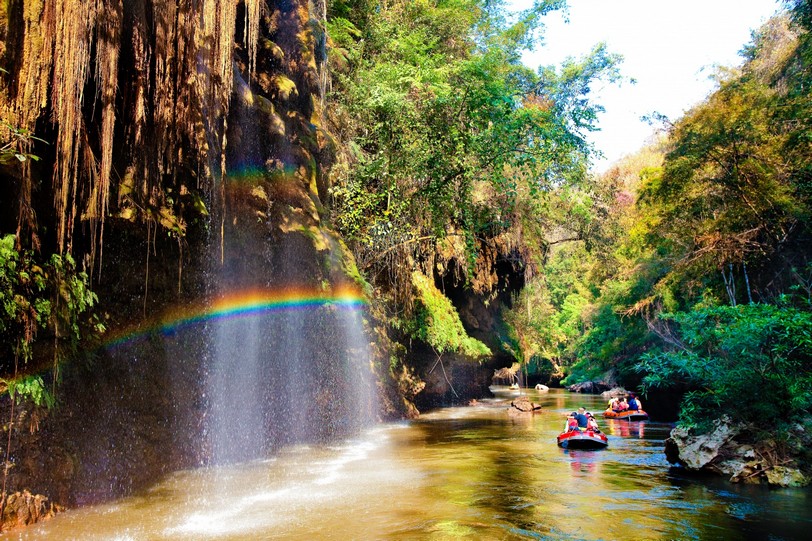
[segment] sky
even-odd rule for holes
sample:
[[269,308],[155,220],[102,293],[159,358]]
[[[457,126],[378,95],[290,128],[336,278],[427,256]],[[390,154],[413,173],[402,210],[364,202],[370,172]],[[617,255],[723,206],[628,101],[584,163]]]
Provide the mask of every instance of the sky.
[[[524,62],[535,69],[540,65],[558,65],[568,56],[577,58],[585,55],[600,41],[606,42],[609,51],[624,56],[621,71],[625,79],[633,78],[636,83],[598,84],[592,90],[593,99],[605,108],[598,121],[599,131],[591,134],[588,139],[605,155],[594,163],[593,170],[602,172],[619,159],[640,149],[652,135],[654,128],[639,118],[656,111],[675,121],[692,107],[706,98],[717,86],[712,77],[716,72],[715,66],[736,67],[744,61],[738,52],[751,41],[751,31],[757,29],[783,6],[778,0],[569,0],[568,23],[560,11],[546,16],[543,45],[524,55]],[[507,0],[512,10],[529,7],[533,0]]]

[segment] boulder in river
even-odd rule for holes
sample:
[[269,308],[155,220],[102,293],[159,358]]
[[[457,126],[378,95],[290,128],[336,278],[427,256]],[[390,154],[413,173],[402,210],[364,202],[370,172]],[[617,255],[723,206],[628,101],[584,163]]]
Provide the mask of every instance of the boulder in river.
[[706,433],[697,435],[688,429],[675,428],[665,442],[665,452],[667,460],[673,464],[678,464],[690,471],[711,473],[727,476],[732,482],[755,483],[765,482],[770,485],[779,486],[806,486],[812,479],[798,467],[794,458],[778,451],[776,444],[771,440],[754,441],[747,426],[735,423],[727,415],[715,421],[712,429]]
[[510,415],[522,415],[535,413],[541,411],[541,405],[531,402],[528,396],[523,395],[516,398],[511,402],[511,406],[508,411]]
[[723,455],[722,450],[741,430],[741,426],[735,426],[727,416],[715,421],[713,428],[709,432],[699,435],[694,435],[690,429],[674,428],[665,443],[665,451],[667,460],[672,463],[681,465],[690,470],[699,471],[705,468],[712,468],[712,463],[719,463]]
[[630,394],[625,388],[621,387],[614,387],[610,389],[602,392],[601,395],[607,401],[612,398],[618,398],[626,396]]

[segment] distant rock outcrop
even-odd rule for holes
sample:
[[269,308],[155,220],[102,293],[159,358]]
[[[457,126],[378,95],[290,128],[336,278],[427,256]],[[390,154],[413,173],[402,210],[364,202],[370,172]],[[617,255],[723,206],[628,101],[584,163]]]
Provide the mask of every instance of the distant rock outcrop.
[[612,398],[619,398],[624,396],[628,396],[630,393],[625,388],[621,387],[614,387],[601,393],[602,398],[608,400]]
[[569,391],[587,394],[599,394],[610,389],[610,385],[604,381],[589,381],[571,385],[567,388]]

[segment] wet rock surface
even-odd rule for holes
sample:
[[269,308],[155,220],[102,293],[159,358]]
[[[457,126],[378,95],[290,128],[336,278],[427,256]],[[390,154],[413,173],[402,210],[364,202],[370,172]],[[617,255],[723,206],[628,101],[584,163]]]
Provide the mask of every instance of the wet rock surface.
[[570,387],[566,388],[571,392],[590,394],[599,394],[611,389],[611,385],[604,381],[588,381],[568,386]]
[[2,522],[0,525],[0,531],[7,531],[26,526],[31,525],[51,517],[63,510],[61,507],[48,501],[48,498],[39,494],[33,494],[27,491],[10,493],[3,503]]
[[523,395],[514,399],[511,403],[508,413],[511,415],[528,415],[541,412],[542,408],[541,405],[532,402],[528,396]]
[[625,388],[621,387],[614,387],[610,389],[602,392],[601,395],[607,401],[612,398],[619,398],[624,396],[628,396],[630,393]]
[[745,425],[734,423],[726,416],[715,422],[711,430],[703,434],[695,434],[689,429],[675,428],[665,443],[666,458],[670,463],[679,465],[693,472],[709,473],[728,477],[732,482],[755,483],[766,483],[773,486],[807,486],[812,480],[809,472],[805,470],[800,457],[792,454],[772,440],[753,441],[751,429]]

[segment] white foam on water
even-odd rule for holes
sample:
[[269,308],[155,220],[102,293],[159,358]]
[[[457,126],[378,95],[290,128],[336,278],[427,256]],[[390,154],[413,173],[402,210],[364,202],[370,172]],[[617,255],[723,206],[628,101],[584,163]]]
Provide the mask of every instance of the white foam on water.
[[365,459],[377,446],[374,442],[368,441],[364,441],[348,447],[336,448],[345,451],[336,458],[319,464],[324,471],[322,475],[314,480],[315,485],[323,485],[332,484],[340,480],[342,476],[342,471],[348,464]]
[[[322,487],[335,484],[347,479],[351,473],[344,471],[348,465],[365,460],[386,438],[385,432],[377,430],[366,439],[328,448],[335,455],[329,459],[309,463],[306,476],[280,489],[261,491],[232,498],[224,497],[199,503],[203,508],[181,518],[177,524],[163,531],[165,536],[175,538],[191,535],[214,537],[239,534],[240,532],[256,530],[260,526],[266,526],[291,520],[288,513],[280,517],[278,511],[281,507],[290,510],[292,502],[304,506],[320,504],[340,495],[334,490],[314,489],[314,486]],[[237,477],[232,474],[229,478]]]
[[271,492],[265,492],[247,496],[242,500],[246,507],[249,507],[257,503],[272,502],[287,498],[290,493],[293,492],[293,487],[282,489]]
[[213,536],[234,533],[255,528],[261,522],[266,523],[272,521],[272,516],[264,513],[262,521],[256,519],[252,520],[245,518],[251,516],[249,510],[257,504],[285,500],[289,498],[292,488],[286,488],[278,490],[257,493],[244,496],[235,500],[219,500],[215,502],[209,502],[209,506],[220,508],[216,511],[211,509],[194,513],[188,516],[177,525],[165,530],[164,533],[169,536],[174,536],[178,534],[205,534]]

